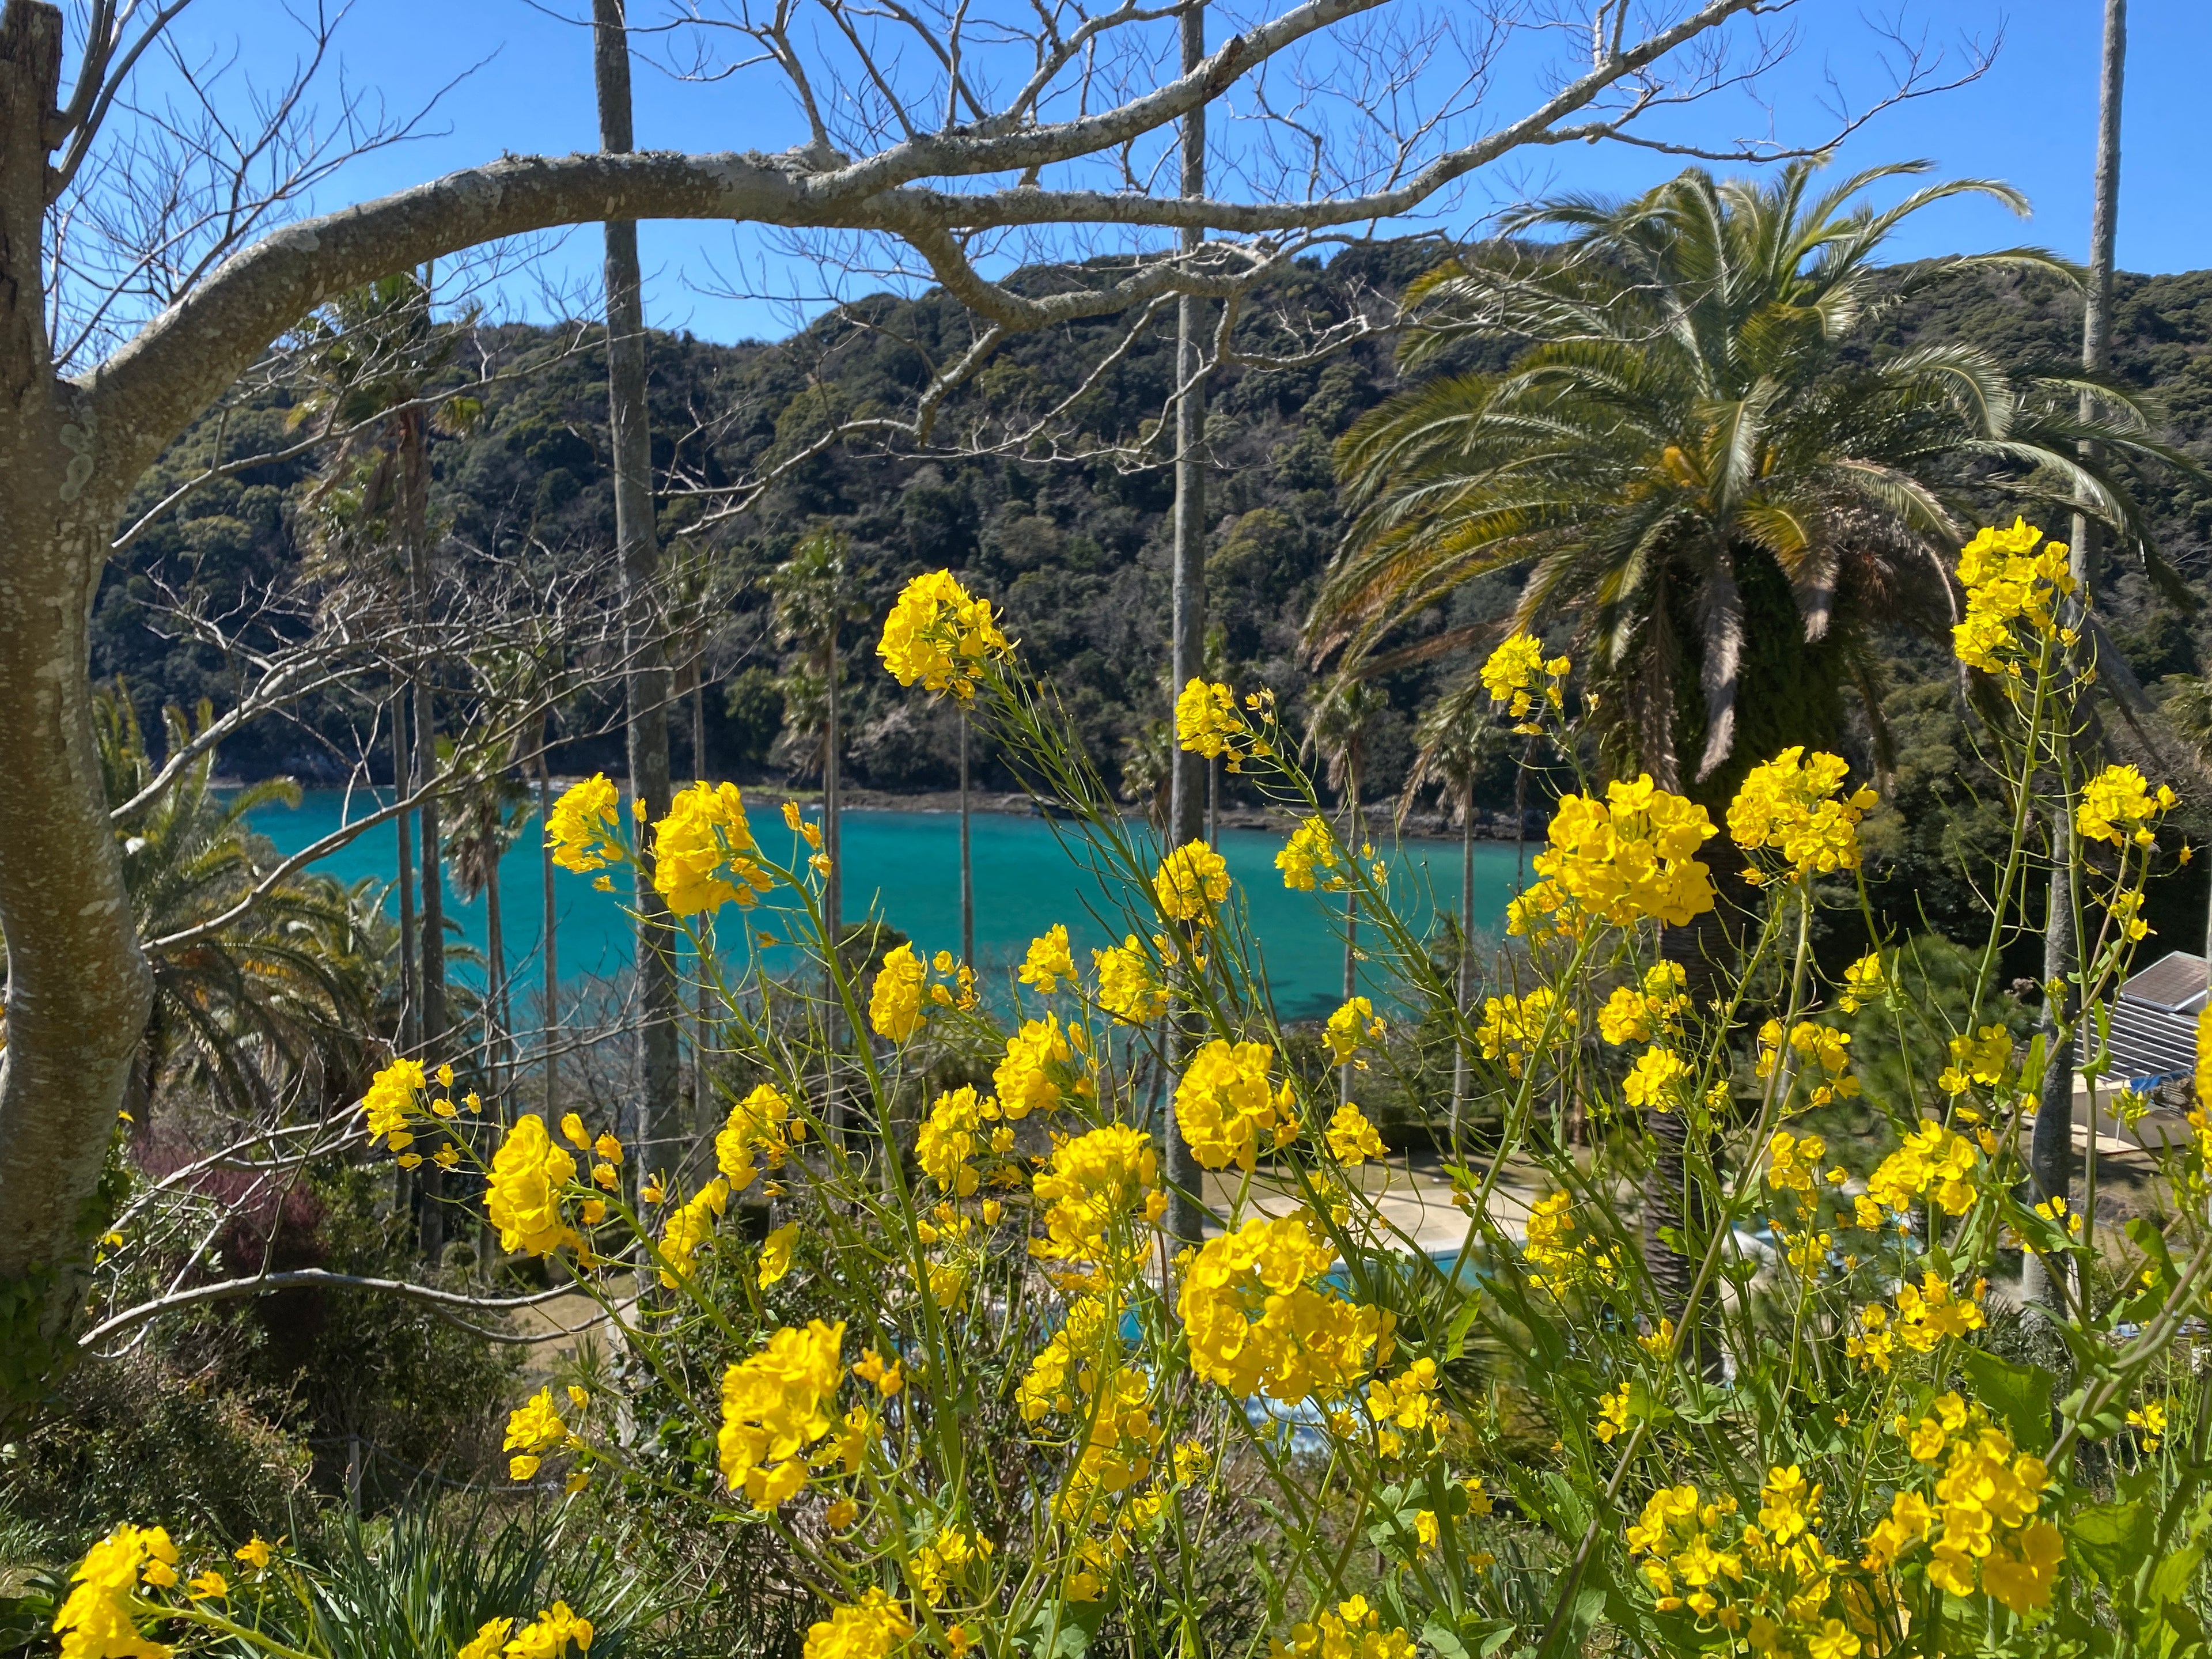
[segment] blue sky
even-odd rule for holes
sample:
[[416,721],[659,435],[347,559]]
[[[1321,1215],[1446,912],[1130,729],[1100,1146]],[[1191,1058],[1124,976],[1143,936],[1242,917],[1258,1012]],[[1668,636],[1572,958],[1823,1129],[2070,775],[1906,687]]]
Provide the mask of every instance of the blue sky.
[[[1991,204],[1948,204],[1918,220],[1893,245],[1900,257],[2031,241],[2079,258],[2087,248],[2101,7],[2093,0],[2034,0],[2006,7],[1983,0],[1920,0],[1901,13],[1833,0],[1800,0],[1796,51],[1760,88],[1779,136],[1798,140],[1827,130],[1819,103],[1832,80],[1861,104],[1886,85],[1887,26],[1961,60],[1962,41],[2002,42],[1992,70],[1975,84],[1887,112],[1848,143],[1835,165],[1841,169],[1924,156],[1944,175],[2000,177],[2027,192],[2036,210],[2026,226]],[[471,65],[482,64],[439,104],[429,137],[359,161],[325,189],[319,205],[336,206],[510,151],[568,151],[596,143],[586,33],[526,0],[356,0],[338,36],[347,81],[380,94],[394,113],[419,106]],[[2124,269],[2156,273],[2212,265],[2212,169],[2207,164],[2202,64],[2212,57],[2212,9],[2199,0],[2136,0],[2131,10],[2118,257]],[[647,227],[648,320],[723,340],[782,334],[795,315],[791,307],[715,294],[721,287],[804,295],[813,278],[762,239],[724,226]],[[641,64],[637,79],[641,143],[692,149],[782,149],[799,137],[790,104],[765,80],[685,86]],[[1462,230],[1498,205],[1556,190],[1633,191],[1685,164],[1644,150],[1580,145],[1530,153],[1482,178],[1455,205],[1446,224]],[[300,40],[273,0],[204,0],[186,14],[188,51],[238,52],[241,67],[264,76],[289,62]],[[1668,133],[1711,145],[1765,130],[1765,110],[1742,97],[1722,97],[1676,117]],[[556,277],[596,272],[598,237],[573,234],[549,262]],[[1534,90],[1507,69],[1494,92],[1494,108],[1510,113]],[[647,0],[632,0],[635,18],[658,15]]]

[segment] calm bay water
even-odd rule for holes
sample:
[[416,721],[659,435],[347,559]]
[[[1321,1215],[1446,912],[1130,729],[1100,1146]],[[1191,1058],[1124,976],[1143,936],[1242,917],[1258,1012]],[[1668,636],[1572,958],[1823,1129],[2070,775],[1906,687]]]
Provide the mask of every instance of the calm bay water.
[[[1111,942],[1085,903],[1103,911],[1096,881],[1043,819],[979,813],[971,818],[979,964],[989,981],[1020,962],[1030,939],[1056,921],[1068,926],[1079,963],[1088,964],[1087,949]],[[953,813],[849,810],[843,817],[846,912],[854,918],[873,911],[927,951],[959,949],[958,819]],[[1341,942],[1330,921],[1342,902],[1285,890],[1272,862],[1282,840],[1270,831],[1224,830],[1220,848],[1247,903],[1279,1013],[1289,1018],[1328,1012],[1341,996]],[[617,975],[629,961],[629,923],[619,896],[595,890],[591,878],[556,870],[555,905],[562,980]],[[501,862],[502,921],[510,968],[519,989],[542,984],[543,891],[538,836],[533,825]],[[1457,842],[1410,841],[1390,852],[1392,894],[1418,928],[1459,905],[1461,861]],[[296,810],[272,807],[255,815],[254,827],[289,853],[340,827],[347,802],[343,791],[313,790]],[[1516,881],[1516,855],[1511,846],[1478,842],[1474,854],[1476,927],[1497,932]],[[391,881],[397,857],[397,829],[389,823],[371,830],[315,867],[349,883],[366,876]],[[464,939],[481,950],[486,942],[484,900],[462,905],[448,893],[447,910]],[[790,838],[775,809],[752,813],[755,835],[780,856]],[[365,794],[355,794],[353,817],[371,810]],[[476,969],[457,963],[456,975],[476,979]]]

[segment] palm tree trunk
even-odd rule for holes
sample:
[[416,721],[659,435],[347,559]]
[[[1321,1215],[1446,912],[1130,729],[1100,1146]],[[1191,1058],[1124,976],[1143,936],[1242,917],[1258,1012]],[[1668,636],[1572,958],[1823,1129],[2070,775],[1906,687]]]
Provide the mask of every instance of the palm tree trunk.
[[[711,916],[700,918],[701,952],[695,996],[692,1087],[696,1129],[703,1144],[715,1130],[714,1106],[708,1071],[707,1051],[710,1019],[708,963],[714,954],[713,921]],[[691,693],[692,761],[698,781],[706,781],[712,776],[707,752],[703,692],[704,660],[703,649],[693,659]]]
[[963,964],[975,968],[975,936],[970,823],[970,717],[963,708],[960,716],[959,763],[959,874]]
[[[1205,618],[1205,387],[1200,378],[1206,310],[1200,299],[1186,294],[1178,300],[1176,487],[1170,623],[1170,700],[1202,672]],[[1165,1133],[1165,1166],[1170,1196],[1167,1221],[1170,1236],[1194,1245],[1202,1240],[1201,1171],[1170,1111]],[[1182,751],[1170,735],[1170,793],[1167,844],[1171,849],[1198,839],[1203,830],[1200,756]],[[1204,195],[1206,172],[1206,113],[1202,102],[1182,119],[1182,191],[1187,198]],[[1195,4],[1184,9],[1180,21],[1181,62],[1186,76],[1194,71],[1205,58],[1205,10]],[[1184,1042],[1182,1018],[1170,1012],[1170,1064],[1179,1065]],[[1183,248],[1194,251],[1203,241],[1203,231],[1187,228],[1182,236]]]
[[557,940],[554,860],[544,829],[550,822],[551,805],[549,763],[542,750],[539,761],[540,848],[543,890],[543,945],[544,981],[543,994],[544,1111],[548,1122],[558,1121],[558,1065],[557,1047],[560,1017],[558,994]]
[[[415,905],[412,837],[413,813],[403,811],[397,818],[400,975],[401,1002],[398,1046],[402,1053],[414,1054],[420,1044],[420,1014],[416,963],[416,920]],[[395,797],[404,800],[412,790],[412,770],[410,760],[409,701],[404,685],[396,688],[392,738]]]
[[[1455,985],[1455,1001],[1458,1012],[1463,1019],[1468,1013],[1472,994],[1474,895],[1474,774],[1471,769],[1462,787],[1462,893],[1461,907],[1461,949]],[[1449,1135],[1456,1152],[1461,1135],[1469,1073],[1466,1047],[1456,1030],[1454,1034],[1454,1073]]]
[[[605,225],[611,437],[623,602],[628,761],[632,793],[654,820],[665,816],[670,800],[669,711],[670,675],[660,623],[653,610],[659,562],[653,500],[641,274],[635,222],[610,220]],[[665,907],[652,882],[647,859],[640,859],[635,888],[639,1024],[635,1049],[637,1121],[629,1127],[641,1155],[626,1166],[634,1173],[673,1163],[686,1134],[678,1108],[679,1006]],[[603,152],[628,154],[634,147],[630,76],[623,0],[593,0],[595,80]]]
[[842,873],[840,788],[840,757],[842,744],[838,684],[840,665],[835,623],[825,643],[827,698],[823,768],[823,847],[830,866],[824,881],[824,911],[833,949],[842,947]]
[[[442,1051],[448,1038],[442,874],[442,842],[438,800],[433,793],[421,805],[421,1037],[423,1056],[434,1064],[448,1058]],[[428,544],[428,426],[419,410],[404,417],[399,444],[400,522],[409,574],[413,619],[419,627],[428,623],[431,587]],[[415,776],[427,786],[438,771],[434,694],[429,672],[417,672],[413,688]],[[441,1256],[446,1238],[442,1171],[432,1164],[420,1166],[420,1245],[423,1259],[434,1266]]]
[[[2079,950],[2070,878],[2071,823],[2053,823],[2053,866],[2046,911],[2045,982],[2062,988],[2056,997],[2047,989],[2042,1025],[2046,1058],[2030,1149],[2030,1183],[2037,1200],[2070,1196],[2075,1041],[2072,1025],[2077,1012],[2065,988],[2077,968]],[[2116,237],[2126,30],[2126,0],[2105,0],[2099,127],[2088,276],[2085,289],[2082,366],[2093,376],[2108,368]],[[2073,518],[2071,568],[2077,588],[2074,605],[2085,609],[2095,603],[2101,573],[2097,522],[2079,511]],[[2023,1262],[2022,1295],[2030,1304],[2050,1300],[2051,1289],[2041,1259],[2029,1255]],[[2080,410],[2085,419],[2095,415],[2094,398],[2084,392]],[[2094,459],[2094,447],[2081,445],[2084,459]]]
[[487,941],[489,960],[489,1021],[494,1029],[488,1035],[495,1090],[503,1097],[511,1020],[508,1006],[507,963],[503,941],[501,886],[496,857],[489,864],[485,887],[486,902]]
[[[1346,899],[1346,931],[1343,964],[1343,1000],[1348,1003],[1357,993],[1357,945],[1358,932],[1358,892],[1355,885],[1347,889]],[[1360,781],[1358,760],[1355,757],[1347,763],[1346,775],[1349,815],[1347,839],[1349,855],[1357,859],[1363,842],[1360,820]],[[1348,1061],[1340,1067],[1340,1102],[1347,1104],[1352,1103],[1353,1066]]]

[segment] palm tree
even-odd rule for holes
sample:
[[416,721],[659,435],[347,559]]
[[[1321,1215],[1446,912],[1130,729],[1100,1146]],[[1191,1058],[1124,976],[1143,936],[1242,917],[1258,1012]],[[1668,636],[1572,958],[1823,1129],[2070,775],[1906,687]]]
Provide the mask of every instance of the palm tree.
[[[1814,196],[1814,164],[1799,161],[1767,183],[1714,180],[1696,168],[1627,203],[1571,198],[1522,214],[1509,231],[1565,230],[1565,240],[1537,252],[1518,245],[1429,273],[1408,295],[1427,321],[1402,354],[1410,371],[1437,366],[1455,342],[1500,337],[1536,340],[1503,373],[1440,374],[1364,416],[1338,444],[1337,464],[1357,516],[1310,622],[1310,647],[1354,672],[1397,628],[1482,572],[1520,565],[1528,571],[1511,625],[1532,629],[1568,617],[1591,685],[1606,765],[1723,801],[1748,765],[1791,742],[1833,743],[1848,693],[1857,694],[1884,752],[1877,630],[1949,622],[1949,565],[1978,495],[1995,491],[2051,511],[2083,502],[2160,574],[2140,516],[2106,464],[2111,449],[2167,457],[2126,396],[2100,386],[2101,419],[2080,412],[2081,380],[2014,380],[1981,349],[1953,343],[1884,352],[1865,339],[1869,320],[1929,283],[1968,269],[1999,264],[2072,277],[2051,255],[2018,249],[1883,271],[1873,262],[1897,225],[1936,201],[1976,193],[2025,210],[2015,191],[1984,180],[1933,184],[1879,214],[1860,199],[1869,186],[1926,164],[1874,168]],[[2109,447],[2098,459],[2075,453],[2088,437]]]
[[[392,589],[404,582],[404,615],[416,624],[426,620],[430,600],[428,488],[432,432],[462,433],[481,418],[481,404],[471,397],[438,397],[433,388],[449,370],[457,343],[474,313],[445,323],[434,319],[429,272],[398,272],[341,295],[317,311],[302,330],[312,386],[300,413],[353,434],[331,456],[307,516],[319,564],[338,579],[331,602],[358,607],[364,583],[384,609]],[[420,1043],[434,1048],[446,1035],[445,945],[438,803],[434,797],[421,807]],[[395,787],[403,793],[437,769],[437,722],[430,677],[416,672],[402,702],[412,709],[411,757],[396,769]],[[404,817],[400,828],[402,859],[406,859],[410,831]],[[406,927],[409,890],[402,878],[403,932]]]
[[[1457,941],[1459,954],[1455,986],[1456,1006],[1463,1018],[1473,997],[1474,903],[1474,790],[1478,776],[1501,751],[1506,733],[1492,715],[1489,695],[1479,678],[1472,676],[1449,689],[1425,711],[1416,724],[1416,739],[1420,746],[1401,799],[1400,818],[1425,789],[1434,785],[1449,793],[1458,812],[1462,830],[1462,887]],[[1451,1126],[1453,1142],[1458,1141],[1468,1091],[1468,1066],[1465,1046],[1455,1036]]]
[[[165,949],[158,944],[219,920],[235,907],[278,860],[273,846],[250,829],[252,814],[272,805],[297,805],[298,786],[283,778],[222,793],[212,786],[216,750],[200,753],[117,832],[122,842],[124,872],[138,936],[149,944],[155,996],[131,1083],[131,1106],[138,1122],[165,1085],[204,1095],[233,1111],[264,1116],[296,1082],[325,1103],[350,1092],[362,1070],[362,1033],[370,1030],[383,987],[380,960],[358,948],[365,897],[323,876],[298,875],[277,883],[249,912],[198,937]],[[120,687],[96,697],[94,733],[108,800],[118,806],[141,794],[159,773],[126,692]],[[197,734],[178,708],[163,714],[167,744],[173,752]],[[212,713],[203,704],[198,730]]]
[[[1378,719],[1388,708],[1388,698],[1380,690],[1363,681],[1341,679],[1328,689],[1314,715],[1310,738],[1327,759],[1326,781],[1338,793],[1346,810],[1345,843],[1357,857],[1366,842],[1361,796],[1369,743]],[[1346,887],[1342,994],[1347,1003],[1357,993],[1357,946],[1358,927],[1356,887]],[[1352,1066],[1348,1062],[1340,1069],[1340,1098],[1347,1103],[1351,1099]]]
[[488,971],[485,1000],[485,1039],[496,1095],[505,1095],[502,1065],[511,1058],[512,1022],[503,930],[499,862],[533,821],[526,783],[501,769],[476,775],[458,793],[452,827],[446,831],[446,851],[456,893],[465,903],[483,894],[486,903]]
[[830,863],[823,884],[823,910],[829,936],[834,943],[842,936],[842,864],[839,828],[839,776],[842,742],[839,716],[839,638],[842,627],[867,615],[859,584],[848,568],[848,545],[843,534],[825,527],[810,533],[769,578],[778,642],[800,648],[800,666],[786,691],[787,718],[793,732],[819,732],[818,758],[823,795],[823,850]]

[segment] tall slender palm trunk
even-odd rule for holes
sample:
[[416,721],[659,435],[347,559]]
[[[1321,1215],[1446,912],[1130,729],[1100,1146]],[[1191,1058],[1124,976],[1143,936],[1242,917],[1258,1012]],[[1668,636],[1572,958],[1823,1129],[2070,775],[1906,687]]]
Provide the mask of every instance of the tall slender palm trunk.
[[[1455,981],[1455,1006],[1462,1020],[1468,1013],[1473,993],[1474,860],[1474,780],[1471,767],[1462,786],[1461,806],[1462,823],[1462,894],[1460,912],[1460,954]],[[1454,1034],[1454,1071],[1449,1132],[1455,1150],[1458,1148],[1468,1089],[1469,1068],[1466,1046],[1456,1030]]]
[[[2071,823],[2053,823],[2051,837],[2053,862],[2046,908],[2044,975],[2046,990],[2041,1027],[2046,1056],[2029,1154],[2030,1182],[2035,1199],[2071,1198],[2076,1009],[2069,984],[2080,964],[2076,905],[2070,870],[2075,837]],[[2088,276],[2084,299],[2082,367],[2094,376],[2109,367],[2126,34],[2126,0],[2105,0],[2099,126]],[[2101,573],[2098,523],[2084,512],[2073,518],[2071,571],[2076,584],[2075,605],[2087,607],[2096,600]],[[2051,1300],[2052,1289],[2042,1259],[2031,1255],[2023,1262],[2022,1295],[2030,1305]],[[2094,415],[2094,399],[2085,392],[2080,407],[2085,418]],[[2089,1157],[2094,1158],[2094,1097]],[[2083,443],[2084,458],[2094,458],[2094,446]]]
[[[611,219],[604,223],[610,414],[617,526],[623,590],[628,762],[632,793],[654,820],[666,815],[671,795],[668,720],[671,685],[663,622],[658,615],[659,553],[653,499],[641,271],[635,222]],[[638,862],[635,885],[637,1033],[635,1048],[635,1120],[627,1127],[640,1155],[626,1166],[635,1178],[678,1162],[688,1134],[679,1110],[679,1006],[666,908],[652,880],[649,854]],[[603,151],[623,155],[635,147],[624,0],[593,0],[595,82]]]
[[[1203,633],[1206,621],[1204,452],[1206,392],[1200,373],[1206,307],[1195,296],[1178,298],[1176,366],[1177,381],[1176,486],[1170,622],[1170,701],[1203,669]],[[1167,1221],[1170,1236],[1194,1244],[1203,1237],[1202,1171],[1170,1113],[1165,1128],[1165,1165],[1170,1195]],[[1182,750],[1170,734],[1170,790],[1168,844],[1171,849],[1199,838],[1203,832],[1204,791],[1200,757]],[[1205,106],[1200,104],[1182,118],[1181,193],[1193,198],[1204,195],[1206,147]],[[1180,19],[1181,63],[1187,76],[1205,59],[1205,9],[1192,4]],[[1177,1012],[1169,1014],[1169,1064],[1179,1066],[1185,1038]],[[1182,244],[1188,252],[1201,246],[1204,233],[1194,228],[1182,231]]]
[[550,819],[551,799],[549,762],[542,750],[539,758],[539,832],[543,898],[543,1052],[544,1111],[548,1122],[558,1121],[560,1015],[555,866],[551,848],[544,832]]
[[959,872],[963,964],[975,968],[975,935],[970,795],[970,716],[963,708],[960,716],[959,755]]
[[[1346,927],[1343,962],[1343,1000],[1347,1003],[1357,994],[1357,969],[1358,925],[1358,904],[1357,887],[1347,887],[1346,897]],[[1346,765],[1347,842],[1352,857],[1358,858],[1363,845],[1360,766],[1356,753]],[[1340,1067],[1340,1103],[1352,1104],[1354,1066],[1348,1060]]]

